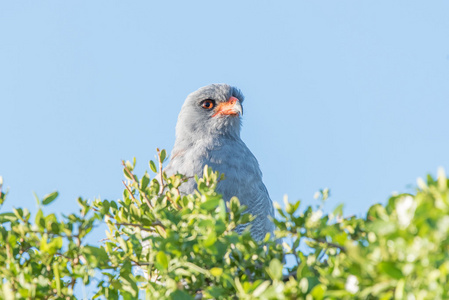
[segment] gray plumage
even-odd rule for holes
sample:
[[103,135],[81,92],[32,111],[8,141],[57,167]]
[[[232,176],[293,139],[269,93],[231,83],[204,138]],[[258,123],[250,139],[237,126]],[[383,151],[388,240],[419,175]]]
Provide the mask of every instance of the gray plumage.
[[[196,174],[202,176],[203,169],[206,164],[215,170],[225,174],[225,179],[218,184],[217,192],[223,195],[224,201],[229,201],[232,196],[237,196],[241,203],[248,207],[248,212],[257,217],[252,223],[251,234],[255,239],[260,240],[264,238],[267,232],[273,233],[274,226],[268,218],[274,216],[273,206],[267,190],[262,180],[262,175],[256,158],[240,138],[241,116],[243,109],[241,105],[244,100],[244,96],[239,89],[225,84],[213,84],[201,88],[189,95],[186,99],[181,109],[176,127],[176,139],[170,162],[165,170],[168,175],[179,173],[192,177]],[[193,178],[181,186],[181,193],[192,193],[197,186]],[[244,228],[240,227],[235,230],[240,233]],[[212,108],[207,107],[212,103]]]

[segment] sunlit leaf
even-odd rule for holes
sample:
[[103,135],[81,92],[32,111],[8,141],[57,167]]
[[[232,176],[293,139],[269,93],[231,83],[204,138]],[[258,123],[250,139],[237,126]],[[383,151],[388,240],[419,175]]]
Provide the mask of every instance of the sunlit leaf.
[[58,196],[59,194],[56,190],[55,192],[45,195],[42,202],[43,205],[47,205],[54,201]]

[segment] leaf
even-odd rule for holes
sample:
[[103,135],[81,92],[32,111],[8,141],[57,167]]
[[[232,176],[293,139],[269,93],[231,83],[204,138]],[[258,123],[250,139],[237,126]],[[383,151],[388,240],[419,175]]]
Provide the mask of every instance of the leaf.
[[150,178],[147,172],[145,172],[145,173],[141,179],[141,183],[140,183],[142,191],[143,189],[144,191],[147,187],[150,181]]
[[54,237],[51,242],[52,246],[53,246],[59,249],[63,246],[63,241],[62,237]]
[[403,279],[402,279],[398,281],[395,291],[395,299],[403,299],[404,288],[405,284],[405,280]]
[[8,300],[14,300],[15,298],[15,297],[11,284],[7,281],[5,282],[3,282],[2,287],[3,294],[5,298],[3,299]]
[[222,197],[217,197],[215,198],[209,199],[201,204],[200,206],[201,208],[206,210],[209,211],[216,209],[222,199],[220,198]]
[[15,214],[10,212],[6,212],[8,213],[4,213],[0,214],[0,223],[13,222],[17,220],[17,218]]
[[271,260],[269,266],[266,271],[267,271],[268,275],[274,280],[280,280],[282,277],[282,268],[283,270],[282,264],[279,260],[275,258],[276,259]]
[[13,211],[16,216],[20,219],[22,220],[23,214],[23,209],[21,208],[15,209],[17,208],[13,208]]
[[217,240],[216,234],[215,231],[211,231],[208,235],[204,241],[204,245],[205,247],[209,247],[213,245],[214,245]]
[[56,260],[54,263],[53,261],[53,271],[55,275],[53,276],[55,276],[54,280],[56,283],[57,294],[60,296],[61,294],[61,283],[59,269],[59,264]]
[[159,251],[156,256],[156,261],[162,270],[166,270],[168,267],[168,260],[167,256],[164,252],[160,251]]
[[37,203],[38,207],[40,204],[40,200],[36,193],[34,191],[33,194]]
[[322,284],[318,284],[312,289],[310,293],[313,297],[313,299],[317,299],[318,300],[323,299],[326,290],[326,286]]
[[95,266],[95,267],[108,265],[107,264],[108,260],[109,260],[109,256],[108,255],[104,249],[100,247],[96,247],[88,245],[84,247],[83,247],[82,251],[85,256],[87,261]]
[[207,275],[208,273],[208,271],[202,268],[195,264],[188,262],[184,262],[184,265],[189,268],[189,269],[200,273],[203,274]]
[[124,162],[126,168],[131,172],[133,171],[135,164],[135,159],[132,164],[130,161],[128,161]]
[[403,273],[402,272],[394,263],[390,262],[382,262],[378,264],[378,268],[382,271],[390,276],[395,279],[400,279],[403,277]]
[[218,277],[222,275],[223,271],[223,269],[221,268],[215,267],[211,269],[210,268],[210,273],[214,276]]
[[177,300],[192,300],[196,298],[191,297],[189,294],[185,292],[180,290],[176,290],[170,294],[170,299]]
[[43,200],[42,203],[43,205],[47,205],[54,201],[58,196],[59,194],[56,190],[55,192],[45,195]]
[[163,149],[160,154],[160,161],[163,163],[165,161],[166,157],[166,151],[167,150]]
[[220,219],[224,221],[226,220],[226,205],[224,200],[222,198],[219,202],[219,207],[218,214]]
[[343,212],[344,204],[342,204],[338,205],[335,209],[334,208],[333,215],[339,217],[343,215]]
[[108,200],[104,200],[101,204],[102,208],[101,206],[101,211],[103,214],[107,214],[108,213],[110,208],[110,204]]
[[286,202],[286,206],[285,210],[288,214],[293,215],[295,213],[299,206],[300,202],[299,201],[297,202],[293,204],[292,204],[288,202]]
[[43,228],[45,228],[45,224],[44,219],[43,212],[40,208],[36,214],[35,219],[35,224],[42,227]]
[[368,224],[368,229],[379,235],[383,236],[388,235],[396,231],[397,230],[397,226],[396,224],[392,222],[388,222],[380,220],[376,221]]
[[253,292],[252,296],[254,297],[258,297],[270,286],[271,282],[267,280],[268,281],[265,281],[256,288]]
[[132,170],[130,170],[130,167],[126,166],[125,166],[124,170],[123,168],[124,176],[130,180],[131,180],[135,179],[132,177]]
[[149,165],[151,170],[155,173],[157,173],[157,169],[155,164],[154,161],[150,160]]

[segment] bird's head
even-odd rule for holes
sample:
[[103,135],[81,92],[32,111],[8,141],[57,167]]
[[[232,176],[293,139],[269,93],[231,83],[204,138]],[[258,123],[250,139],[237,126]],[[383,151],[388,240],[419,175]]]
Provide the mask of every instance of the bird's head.
[[226,84],[212,84],[201,88],[189,95],[186,99],[179,115],[176,129],[177,133],[177,138],[200,138],[206,136],[218,136],[223,135],[236,138],[240,137],[241,116],[243,112],[242,104],[244,97],[240,90]]

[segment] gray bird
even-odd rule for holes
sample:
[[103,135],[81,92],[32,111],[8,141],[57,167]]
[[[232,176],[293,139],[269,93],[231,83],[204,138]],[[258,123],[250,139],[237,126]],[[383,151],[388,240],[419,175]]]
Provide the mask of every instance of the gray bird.
[[[226,84],[212,84],[201,88],[189,95],[186,99],[181,109],[176,127],[176,138],[170,161],[165,171],[169,176],[178,172],[192,178],[180,187],[182,193],[193,193],[197,186],[193,178],[195,174],[201,176],[205,165],[211,166],[213,170],[225,174],[225,180],[218,183],[217,192],[223,195],[224,201],[229,201],[231,197],[236,196],[240,202],[248,207],[247,211],[257,218],[252,222],[251,233],[254,239],[262,240],[269,231],[273,235],[274,226],[268,217],[274,217],[274,209],[267,190],[262,180],[262,173],[256,158],[240,138],[241,118],[243,111],[242,105],[244,97],[240,90]],[[239,227],[235,230],[240,234],[244,229],[244,227]]]

